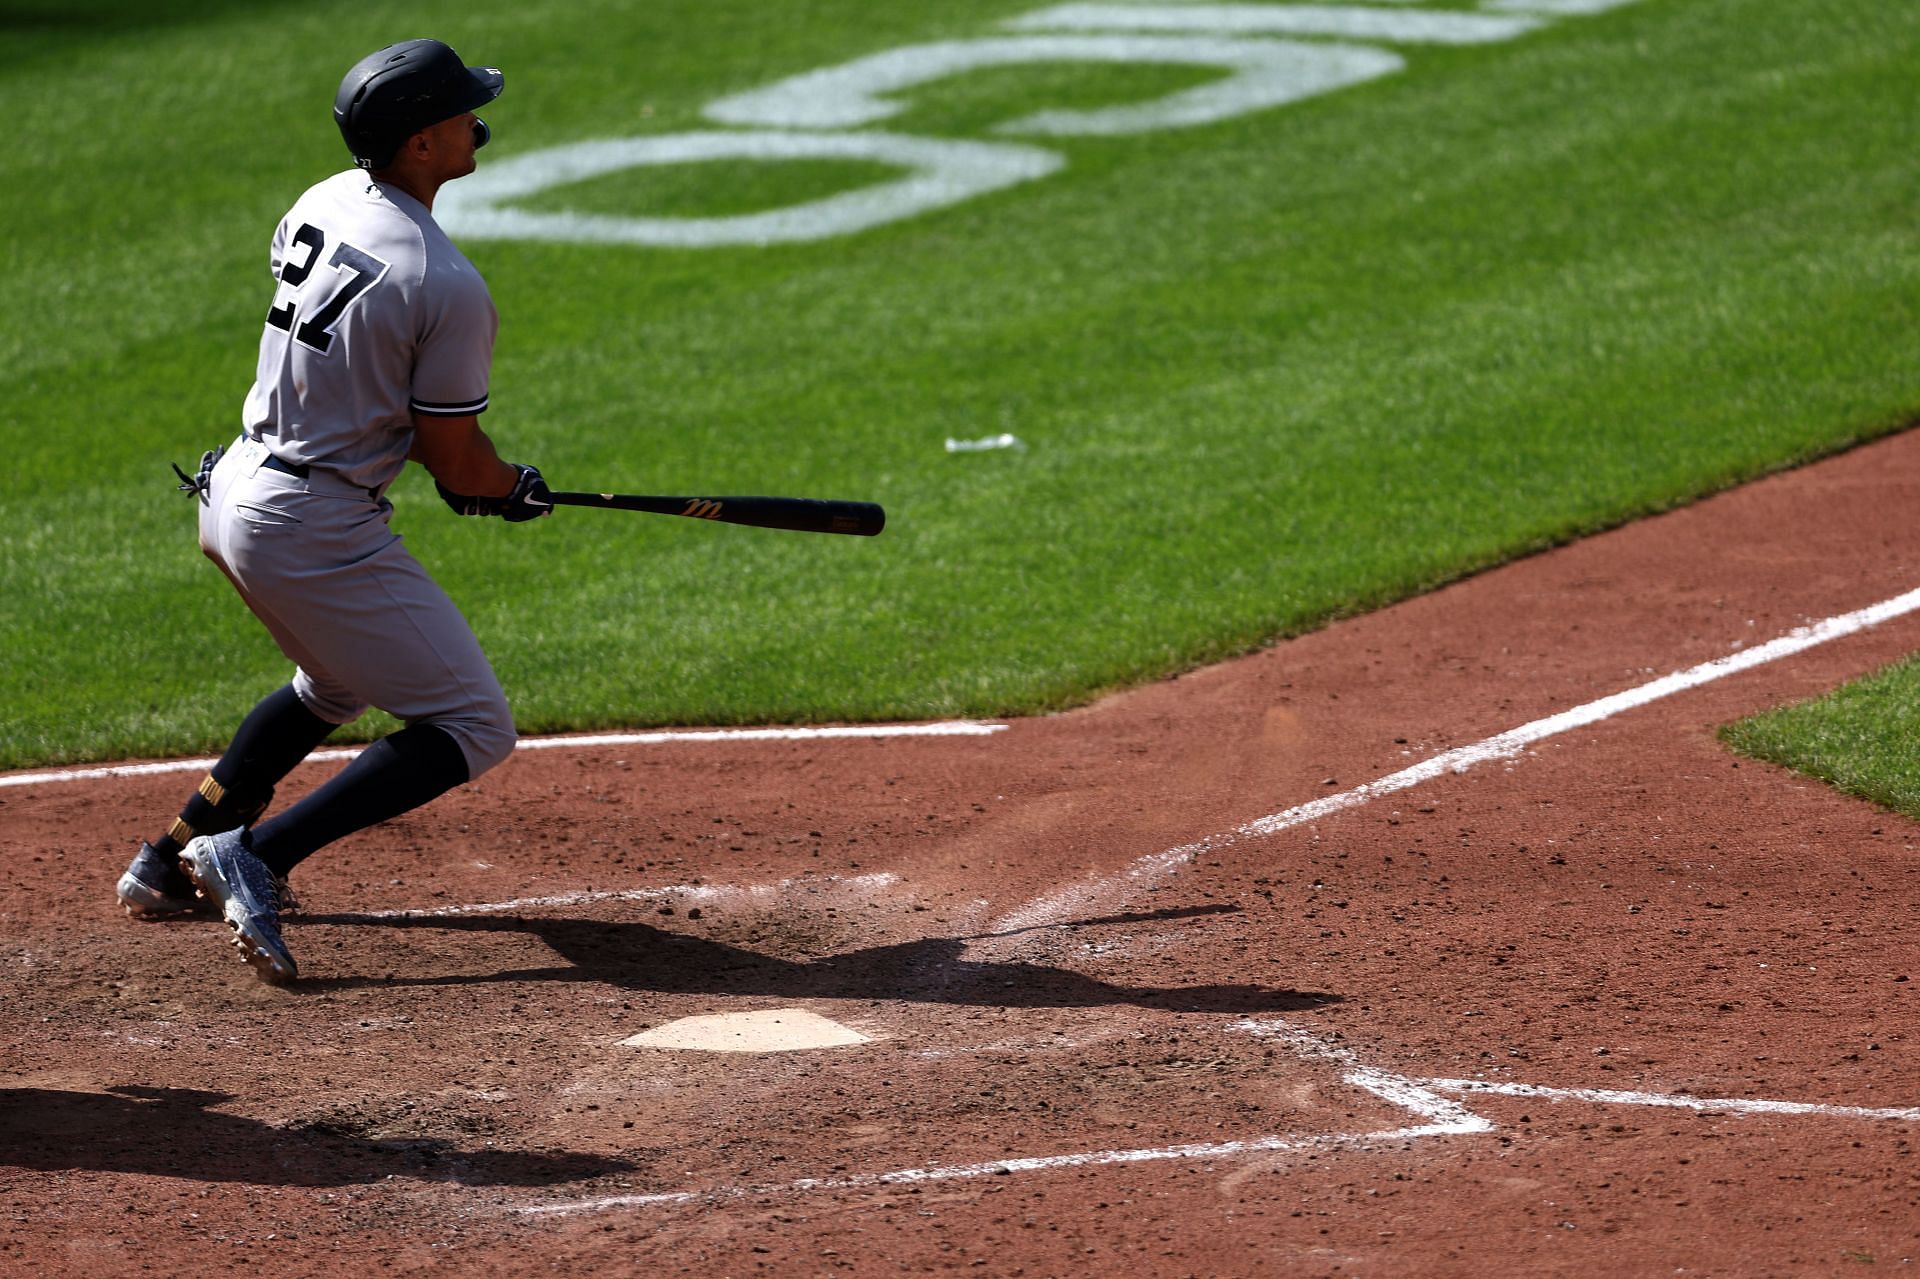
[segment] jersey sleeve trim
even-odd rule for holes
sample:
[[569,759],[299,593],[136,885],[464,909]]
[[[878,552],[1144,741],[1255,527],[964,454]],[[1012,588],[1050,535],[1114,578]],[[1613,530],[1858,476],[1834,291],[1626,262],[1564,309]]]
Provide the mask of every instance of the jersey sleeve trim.
[[413,412],[425,416],[463,416],[478,415],[488,407],[489,398],[486,394],[476,399],[455,403],[425,402],[415,398],[410,401],[410,407]]

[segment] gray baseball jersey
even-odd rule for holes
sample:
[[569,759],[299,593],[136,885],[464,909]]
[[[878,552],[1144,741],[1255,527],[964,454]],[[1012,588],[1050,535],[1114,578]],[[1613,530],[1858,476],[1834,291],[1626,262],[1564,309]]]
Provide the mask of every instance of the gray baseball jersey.
[[474,415],[486,409],[492,350],[499,319],[484,281],[417,199],[352,168],[318,183],[302,195],[275,230],[270,259],[279,285],[260,346],[256,380],[242,410],[245,434],[267,443],[280,460],[327,470],[365,488],[383,490],[403,468],[412,436],[412,414],[452,416]]
[[322,719],[344,724],[375,705],[410,723],[436,724],[459,743],[474,778],[505,757],[515,741],[511,715],[495,674],[462,614],[393,533],[384,491],[406,463],[416,415],[465,416],[485,410],[497,315],[484,282],[416,199],[355,169],[328,178],[303,194],[275,231],[271,261],[277,285],[261,342],[256,380],[244,404],[244,434],[217,464],[200,521],[200,543],[298,668],[292,685],[304,704]]

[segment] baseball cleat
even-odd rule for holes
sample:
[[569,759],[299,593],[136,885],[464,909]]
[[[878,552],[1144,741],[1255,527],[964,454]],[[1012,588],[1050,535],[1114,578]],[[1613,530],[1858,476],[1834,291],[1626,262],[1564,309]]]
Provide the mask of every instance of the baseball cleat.
[[161,855],[149,843],[142,841],[138,852],[116,885],[117,898],[129,917],[142,920],[160,919],[194,912],[201,909],[202,903],[196,898],[193,884],[179,868],[174,858]]
[[181,866],[208,902],[218,909],[232,932],[232,940],[242,959],[265,981],[277,985],[293,981],[298,969],[279,932],[277,881],[267,866],[246,847],[243,829],[218,835],[195,837],[181,853]]
[[[206,900],[199,896],[192,882],[180,868],[177,859],[160,854],[149,843],[142,841],[139,851],[116,885],[118,901],[131,919],[147,921],[175,918],[184,915],[209,915],[213,912]],[[299,905],[286,877],[276,877],[274,881],[279,914],[297,913]]]

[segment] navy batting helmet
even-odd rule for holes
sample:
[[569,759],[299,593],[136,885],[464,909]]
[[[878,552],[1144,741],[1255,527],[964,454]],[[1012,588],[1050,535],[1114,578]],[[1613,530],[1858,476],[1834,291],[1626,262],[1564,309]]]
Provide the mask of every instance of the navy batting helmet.
[[346,73],[335,99],[334,118],[359,167],[376,170],[390,163],[402,143],[419,130],[490,102],[502,92],[503,74],[494,67],[467,68],[453,49],[438,40],[416,39],[393,44],[363,58]]

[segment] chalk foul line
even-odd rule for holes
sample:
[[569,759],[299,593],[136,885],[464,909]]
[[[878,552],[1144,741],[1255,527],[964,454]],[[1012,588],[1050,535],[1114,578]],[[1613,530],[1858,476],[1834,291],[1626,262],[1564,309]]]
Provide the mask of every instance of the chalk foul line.
[[[690,743],[713,743],[926,737],[987,736],[1006,731],[1007,724],[971,721],[916,724],[689,730],[667,730],[637,733],[562,736],[522,739],[515,745],[516,752],[528,751]],[[139,764],[0,775],[0,788],[204,771],[218,762],[213,758],[194,758]],[[303,762],[345,761],[357,757],[361,747],[313,752]]]
[[995,922],[994,929],[1002,931],[1045,925],[1081,911],[1107,906],[1165,877],[1204,854],[1222,851],[1244,840],[1265,837],[1339,813],[1445,775],[1463,773],[1488,762],[1512,758],[1539,741],[1605,720],[1677,694],[1857,633],[1920,608],[1920,588],[1868,607],[1798,628],[1764,644],[1700,664],[1632,688],[1520,726],[1474,744],[1449,750],[1412,766],[1358,787],[1265,816],[1223,833],[1140,858],[1117,873],[1042,896]]

